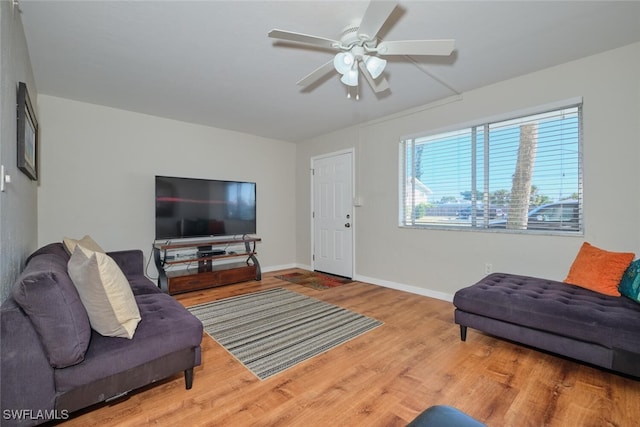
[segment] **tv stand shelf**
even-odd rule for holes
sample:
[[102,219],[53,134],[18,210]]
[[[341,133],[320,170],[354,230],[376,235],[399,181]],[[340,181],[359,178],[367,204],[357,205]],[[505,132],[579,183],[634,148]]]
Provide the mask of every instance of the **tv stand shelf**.
[[[261,271],[259,263],[256,257],[256,243],[262,240],[258,238],[244,238],[242,239],[226,239],[165,244],[154,244],[153,249],[155,263],[159,273],[158,285],[165,293],[174,294],[198,290],[251,280],[261,280]],[[182,250],[190,253],[185,256],[176,257]]]

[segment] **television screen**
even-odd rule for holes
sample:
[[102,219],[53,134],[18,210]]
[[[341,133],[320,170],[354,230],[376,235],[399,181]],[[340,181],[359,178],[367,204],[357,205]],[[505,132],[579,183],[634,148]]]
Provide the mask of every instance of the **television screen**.
[[195,237],[240,235],[256,233],[256,184],[252,182],[229,181],[155,176],[155,216],[156,240]]

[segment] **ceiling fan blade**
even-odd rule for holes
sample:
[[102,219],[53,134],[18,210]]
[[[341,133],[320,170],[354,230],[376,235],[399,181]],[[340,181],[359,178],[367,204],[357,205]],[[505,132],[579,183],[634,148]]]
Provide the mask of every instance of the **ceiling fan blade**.
[[325,75],[331,71],[335,71],[333,63],[333,59],[332,59],[309,74],[297,82],[297,85],[305,87],[310,85],[320,79]]
[[374,39],[390,15],[397,5],[397,1],[377,1],[371,0],[361,21],[358,31],[358,35],[368,40]]
[[380,76],[376,82],[373,78],[362,61],[359,61],[358,65],[359,65],[360,70],[371,87],[376,93],[382,92],[390,88],[388,82],[384,76]]
[[416,40],[394,41],[387,41],[381,42],[378,46],[378,55],[424,55],[447,56],[451,54],[455,47],[455,40],[451,39],[444,39],[440,40]]
[[317,36],[308,35],[300,33],[292,32],[284,30],[272,29],[268,34],[269,37],[283,40],[296,42],[326,47],[335,48],[338,43],[338,41],[325,38]]

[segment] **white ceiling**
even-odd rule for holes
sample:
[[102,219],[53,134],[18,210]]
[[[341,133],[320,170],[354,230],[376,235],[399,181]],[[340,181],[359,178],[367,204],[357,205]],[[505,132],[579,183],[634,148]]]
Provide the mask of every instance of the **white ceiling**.
[[38,93],[294,142],[429,103],[452,95],[610,49],[640,41],[640,1],[606,1],[401,1],[379,35],[386,40],[456,38],[456,51],[448,58],[424,57],[390,59],[385,72],[392,90],[377,97],[363,81],[359,101],[346,98],[346,90],[336,74],[307,90],[300,90],[295,82],[332,58],[335,52],[279,42],[266,36],[274,28],[339,39],[343,27],[364,15],[368,1],[56,1],[20,0],[20,7]]

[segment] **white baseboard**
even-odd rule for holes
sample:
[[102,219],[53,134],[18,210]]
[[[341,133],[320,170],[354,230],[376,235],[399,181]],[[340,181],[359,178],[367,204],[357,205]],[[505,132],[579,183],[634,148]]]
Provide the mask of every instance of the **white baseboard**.
[[266,273],[276,271],[289,269],[296,268],[302,268],[297,266],[299,265],[295,264],[291,264],[279,265],[275,266],[261,267],[261,269],[262,273]]
[[360,281],[398,290],[429,297],[450,302],[453,302],[453,295],[441,292],[405,284],[359,275],[355,275],[354,279]]

